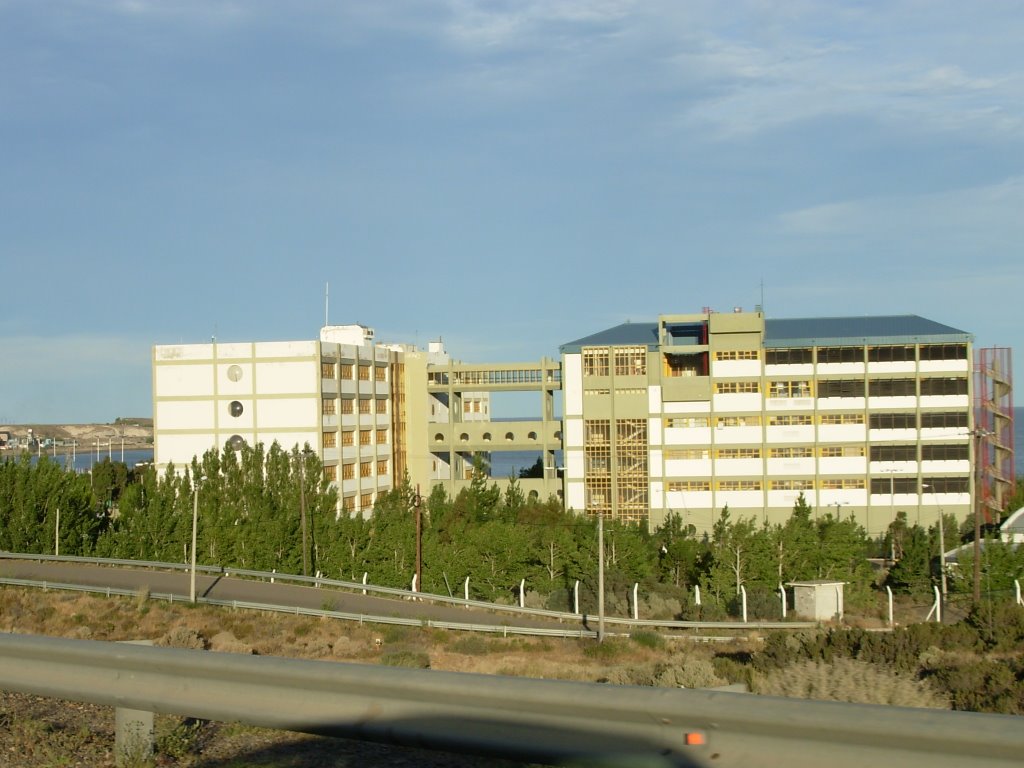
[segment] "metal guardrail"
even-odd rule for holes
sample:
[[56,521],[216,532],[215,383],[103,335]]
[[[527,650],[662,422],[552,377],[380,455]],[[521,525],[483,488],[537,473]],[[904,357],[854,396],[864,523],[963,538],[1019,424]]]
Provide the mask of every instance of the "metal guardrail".
[[[325,587],[429,602],[566,621],[579,621],[584,617],[579,614],[466,599],[356,582],[273,572],[267,572],[220,566],[196,566],[197,573],[244,577],[267,581],[291,582],[316,587]],[[800,629],[816,627],[818,623],[811,621],[759,621],[745,622],[639,619],[605,616],[605,624],[637,628],[745,630]],[[0,558],[62,562],[189,571],[189,564],[114,559],[1,552]]]
[[1019,766],[1024,749],[1024,729],[1017,717],[759,697],[747,694],[565,682],[240,655],[0,633],[0,687],[7,690],[162,713],[245,723],[257,726],[541,762],[593,757],[621,765],[645,756],[644,765],[686,766],[711,764],[728,768],[860,768],[874,764],[898,765],[902,768],[1007,768]]

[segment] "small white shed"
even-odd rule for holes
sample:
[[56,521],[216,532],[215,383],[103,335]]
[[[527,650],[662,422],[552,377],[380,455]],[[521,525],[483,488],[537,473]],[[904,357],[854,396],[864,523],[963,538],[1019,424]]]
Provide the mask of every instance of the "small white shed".
[[787,585],[792,587],[794,595],[794,609],[797,614],[804,617],[822,621],[839,620],[843,619],[843,590],[845,582],[824,580],[792,581]]

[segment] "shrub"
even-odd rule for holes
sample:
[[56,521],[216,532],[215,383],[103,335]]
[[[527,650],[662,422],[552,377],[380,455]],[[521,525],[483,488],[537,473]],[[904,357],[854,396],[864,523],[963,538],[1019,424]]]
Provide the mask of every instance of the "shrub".
[[655,632],[642,630],[630,634],[629,639],[640,646],[654,650],[662,650],[665,646],[665,640],[661,635]]
[[380,657],[380,663],[386,666],[410,668],[426,669],[430,667],[430,659],[427,653],[416,651],[400,649],[386,652]]

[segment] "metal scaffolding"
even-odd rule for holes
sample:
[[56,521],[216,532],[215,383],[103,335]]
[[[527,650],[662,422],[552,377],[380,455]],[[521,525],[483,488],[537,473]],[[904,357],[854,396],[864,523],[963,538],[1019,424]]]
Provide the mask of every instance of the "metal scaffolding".
[[1006,504],[1015,489],[1014,444],[1012,382],[1012,349],[1004,347],[976,349],[974,376],[976,434],[980,435],[977,477],[980,484],[978,491],[980,503],[988,522],[996,522],[1005,510]]

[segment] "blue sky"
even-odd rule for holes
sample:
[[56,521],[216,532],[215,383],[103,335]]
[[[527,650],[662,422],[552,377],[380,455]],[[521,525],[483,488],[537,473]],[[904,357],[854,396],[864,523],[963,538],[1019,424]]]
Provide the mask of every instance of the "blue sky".
[[0,423],[103,421],[151,413],[150,348],[161,343],[314,338],[324,320],[324,285],[330,283],[332,323],[364,322],[382,339],[420,343],[442,336],[454,356],[469,362],[557,357],[559,345],[626,320],[762,303],[769,317],[914,313],[972,332],[978,345],[1017,347],[1017,379],[1024,387],[1024,349],[1018,303],[1024,282],[1024,7],[1014,0],[889,0],[885,2],[641,0],[394,0],[390,2],[292,0],[0,0]]

